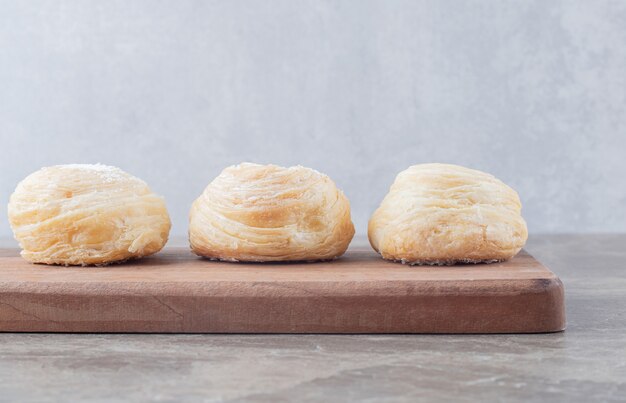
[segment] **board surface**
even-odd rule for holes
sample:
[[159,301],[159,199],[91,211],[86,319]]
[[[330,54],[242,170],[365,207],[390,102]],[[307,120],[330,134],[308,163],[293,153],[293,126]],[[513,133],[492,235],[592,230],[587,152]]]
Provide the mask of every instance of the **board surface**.
[[187,248],[167,248],[159,254],[137,261],[103,267],[67,267],[30,264],[19,257],[17,249],[0,249],[0,331],[39,332],[138,332],[189,333],[521,333],[562,331],[565,326],[563,285],[557,276],[524,251],[505,263],[435,267],[429,266],[407,266],[382,260],[377,254],[365,248],[349,250],[342,258],[331,262],[267,264],[249,264],[216,262],[196,257]]

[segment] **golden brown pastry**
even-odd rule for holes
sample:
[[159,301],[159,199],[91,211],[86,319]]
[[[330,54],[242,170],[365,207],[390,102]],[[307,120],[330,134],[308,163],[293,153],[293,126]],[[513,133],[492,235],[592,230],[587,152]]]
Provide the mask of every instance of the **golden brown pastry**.
[[521,215],[521,204],[517,193],[492,175],[458,166],[445,164],[422,164],[413,166],[398,174],[389,192],[369,221],[368,236],[372,247],[386,259],[411,264],[442,264],[492,262],[506,260],[517,254],[526,242],[527,236],[526,224]]
[[213,259],[232,261],[308,261],[332,259],[344,254],[354,234],[354,228],[351,221],[349,201],[329,177],[311,169],[299,166],[287,168],[277,166],[243,163],[227,168],[207,186],[203,193],[193,204],[190,214],[189,236],[191,248],[195,254]]
[[101,265],[149,255],[158,252],[166,244],[170,228],[170,221],[164,200],[153,193],[143,181],[115,167],[100,165],[74,164],[48,167],[35,172],[20,182],[11,197],[8,208],[9,221],[15,236],[22,249],[21,255],[29,262],[68,265]]

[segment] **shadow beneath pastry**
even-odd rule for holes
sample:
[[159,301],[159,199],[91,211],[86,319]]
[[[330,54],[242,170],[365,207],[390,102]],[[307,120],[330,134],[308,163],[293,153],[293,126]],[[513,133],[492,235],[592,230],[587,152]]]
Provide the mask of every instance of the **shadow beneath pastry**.
[[314,260],[303,260],[281,261],[238,261],[204,257],[196,256],[195,260],[205,261],[212,263],[223,263],[235,265],[244,265],[267,266],[289,266],[300,265],[304,264],[309,265],[321,264],[343,260],[342,257],[332,258],[334,259]]
[[[150,256],[135,258],[98,265],[63,265],[57,264],[35,263],[38,267],[51,269],[70,268],[87,270],[94,269],[106,269],[115,270],[116,268],[125,269],[131,268],[136,269],[175,266],[185,267],[189,264],[204,262],[208,268],[213,265],[223,267],[254,266],[259,268],[266,267],[286,267],[349,266],[358,267],[375,263],[378,269],[400,267],[416,271],[444,269],[443,268],[463,270],[474,267],[487,266],[495,270],[509,263],[505,261],[476,262],[474,261],[456,262],[450,265],[433,264],[411,265],[404,262],[384,259],[376,252],[367,248],[356,248],[348,250],[345,254],[333,259],[284,261],[238,261],[198,256],[186,248],[174,247]],[[524,249],[513,260],[532,258]]]
[[[137,269],[170,266],[180,266],[185,263],[202,261],[209,265],[214,264],[222,266],[232,265],[234,267],[238,266],[251,265],[260,267],[279,266],[286,266],[311,265],[322,264],[332,262],[341,262],[347,260],[343,257],[333,259],[309,261],[304,260],[294,261],[268,261],[264,262],[244,261],[234,261],[206,258],[189,253],[187,254],[160,254],[152,256],[139,258],[134,258],[121,261],[110,262],[105,264],[95,264],[73,265],[30,262],[28,263],[35,265],[39,268],[52,270],[69,269],[81,269],[86,270],[105,269],[130,268]],[[352,261],[355,259],[347,259]]]

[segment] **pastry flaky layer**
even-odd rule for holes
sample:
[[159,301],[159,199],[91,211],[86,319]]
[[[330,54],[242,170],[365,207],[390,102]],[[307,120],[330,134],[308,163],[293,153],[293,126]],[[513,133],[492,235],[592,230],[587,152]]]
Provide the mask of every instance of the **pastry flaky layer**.
[[372,247],[386,259],[399,261],[410,264],[443,264],[489,262],[501,261],[512,257],[518,253],[527,240],[527,226],[521,215],[521,205],[518,193],[490,174],[458,166],[445,164],[422,164],[413,166],[398,174],[389,192],[369,221],[368,236]]
[[354,227],[351,221],[349,201],[329,177],[311,169],[299,166],[287,168],[277,166],[243,163],[226,169],[206,187],[202,194],[193,204],[190,215],[189,238],[192,252],[204,257],[229,261],[309,261],[334,259],[345,252],[354,234]]
[[19,183],[9,202],[8,211],[9,220],[15,237],[22,249],[21,255],[27,260],[38,263],[69,265],[101,265],[149,255],[158,252],[166,244],[170,228],[170,220],[164,200],[152,192],[145,182],[117,168],[103,165],[74,164],[48,167],[35,172]]

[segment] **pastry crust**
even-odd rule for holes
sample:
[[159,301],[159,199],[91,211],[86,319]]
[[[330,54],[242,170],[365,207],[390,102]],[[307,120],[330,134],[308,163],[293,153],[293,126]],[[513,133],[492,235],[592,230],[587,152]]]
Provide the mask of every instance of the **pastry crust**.
[[206,188],[200,197],[194,202],[190,212],[189,238],[192,251],[198,255],[213,259],[229,261],[308,261],[332,259],[344,254],[354,234],[354,227],[351,221],[349,201],[329,177],[311,169],[299,166],[287,168],[277,166],[243,163],[225,169]]
[[495,177],[486,173],[458,166],[445,164],[422,164],[413,166],[398,174],[389,192],[369,221],[368,236],[372,247],[386,259],[411,264],[433,264],[442,265],[462,263],[494,262],[509,259],[518,253],[527,240],[527,226],[521,215],[521,203],[517,193]]
[[68,265],[103,265],[149,255],[158,252],[166,244],[171,224],[164,200],[152,192],[145,182],[115,167],[101,165],[74,164],[48,167],[35,172],[20,182],[11,197],[8,207],[9,221],[15,237],[22,249],[21,256],[27,260],[36,263]]

